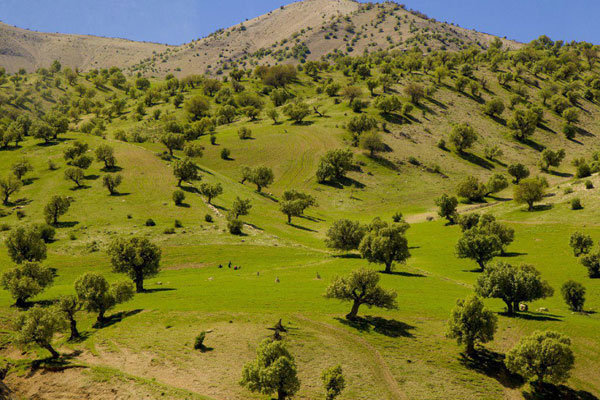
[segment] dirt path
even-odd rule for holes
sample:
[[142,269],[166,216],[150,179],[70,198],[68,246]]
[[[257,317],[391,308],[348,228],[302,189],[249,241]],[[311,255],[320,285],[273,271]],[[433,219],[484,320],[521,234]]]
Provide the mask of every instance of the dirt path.
[[339,339],[350,343],[354,345],[358,344],[373,370],[374,376],[384,383],[388,392],[388,399],[393,400],[409,400],[404,392],[402,392],[396,380],[387,365],[384,359],[376,348],[364,339],[358,336],[351,334],[344,330],[329,324],[313,320],[301,315],[294,315],[297,319],[320,330],[331,334]]

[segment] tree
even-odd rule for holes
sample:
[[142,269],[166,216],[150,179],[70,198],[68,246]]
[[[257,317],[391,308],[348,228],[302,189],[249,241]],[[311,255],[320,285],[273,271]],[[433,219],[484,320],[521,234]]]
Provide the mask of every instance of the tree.
[[274,180],[274,176],[273,172],[270,168],[263,166],[254,168],[248,180],[257,186],[257,192],[261,192],[263,187],[267,187],[271,185]]
[[514,199],[516,203],[528,205],[528,210],[532,212],[534,203],[542,200],[544,195],[544,187],[542,183],[537,179],[528,179],[519,183],[514,189]]
[[33,227],[26,227],[20,226],[10,231],[5,240],[5,244],[9,256],[17,265],[27,261],[32,262],[40,261],[46,258],[46,245],[40,235],[38,230]]
[[135,83],[136,88],[141,91],[145,91],[150,88],[151,85],[149,80],[148,79],[144,77],[141,77],[137,79]]
[[197,120],[207,115],[210,109],[210,103],[205,97],[201,96],[194,96],[186,101],[184,105],[184,109],[191,114],[193,120]]
[[499,98],[494,98],[486,103],[483,110],[484,113],[492,117],[497,117],[503,113],[505,108],[503,101]]
[[54,334],[65,328],[65,321],[62,315],[54,309],[45,309],[38,305],[35,306],[19,316],[16,322],[16,342],[23,345],[34,343],[50,352],[53,358],[57,358],[61,355],[52,347],[52,341]]
[[477,139],[477,135],[472,127],[465,123],[461,123],[453,126],[452,130],[449,137],[449,141],[453,144],[455,148],[458,153],[462,153],[473,145]]
[[532,335],[524,337],[507,353],[505,360],[506,367],[513,373],[519,374],[528,380],[536,378],[536,382],[540,387],[543,382],[560,383],[565,381],[569,376],[574,363],[574,356],[570,347],[571,341],[568,337],[560,333],[552,331],[535,331]]
[[57,308],[64,316],[66,320],[68,320],[70,329],[70,333],[69,342],[80,338],[81,336],[77,328],[77,322],[75,318],[76,313],[81,310],[81,305],[76,296],[72,295],[65,295],[60,297],[57,304]]
[[84,143],[79,141],[75,141],[64,150],[63,155],[64,159],[69,163],[70,163],[75,159],[81,156],[87,152],[89,147],[87,143]]
[[185,159],[180,160],[176,160],[173,164],[173,171],[174,175],[178,180],[177,186],[180,187],[182,182],[190,182],[199,179],[198,168],[196,164],[188,157],[183,158]]
[[185,193],[181,190],[175,190],[172,195],[172,198],[175,204],[175,205],[179,206],[183,204],[183,200],[185,199]]
[[478,179],[472,176],[467,176],[464,180],[460,182],[457,188],[457,195],[466,199],[470,202],[482,202],[487,190],[486,186],[480,183]]
[[458,201],[455,197],[451,197],[446,194],[444,194],[435,200],[435,204],[439,207],[438,214],[441,217],[447,219],[449,224],[454,224],[458,215],[457,210]]
[[233,219],[237,219],[240,216],[248,215],[249,211],[252,207],[250,199],[241,199],[240,197],[236,197],[232,205],[231,211],[230,212],[233,217]]
[[288,218],[288,223],[291,224],[291,218],[295,216],[296,217],[302,216],[304,212],[308,207],[316,205],[316,201],[314,197],[310,195],[293,190],[289,190],[283,193],[283,198],[280,204],[280,209]]
[[376,271],[365,269],[359,269],[352,272],[346,277],[336,277],[328,287],[325,296],[327,298],[353,302],[352,309],[345,317],[351,320],[356,318],[360,306],[364,304],[369,307],[373,306],[386,309],[394,309],[398,308],[396,300],[397,294],[394,290],[386,290],[378,285],[380,278]]
[[13,174],[18,180],[22,181],[23,178],[28,172],[33,171],[33,167],[29,161],[25,159],[21,159],[12,165],[11,168]]
[[245,364],[242,374],[241,385],[247,388],[251,391],[269,395],[276,393],[278,400],[283,400],[294,395],[300,389],[300,382],[297,376],[296,364],[294,358],[289,352],[283,342],[269,339],[265,339],[259,346],[257,350],[257,356],[255,360]]
[[569,107],[562,112],[562,117],[570,124],[575,124],[579,122],[579,112],[577,108],[575,107]]
[[11,195],[19,191],[22,186],[22,182],[14,176],[10,175],[0,179],[0,193],[2,196],[4,205],[9,205],[9,200]]
[[512,130],[514,135],[518,140],[523,141],[529,137],[535,132],[537,124],[539,123],[539,115],[533,110],[529,109],[525,111],[520,109],[516,109],[514,113],[513,117],[508,121],[507,126]]
[[495,217],[490,214],[484,214],[478,218],[476,228],[479,232],[490,235],[496,235],[499,239],[501,243],[502,247],[501,254],[504,255],[504,251],[506,246],[510,245],[514,240],[514,229],[511,228],[496,221]]
[[115,167],[116,163],[116,159],[114,156],[114,150],[111,146],[103,144],[97,147],[95,151],[96,158],[98,162],[103,162],[106,170],[111,169]]
[[[203,85],[204,93],[212,97],[213,95],[221,89],[222,85],[220,81],[216,79],[205,79],[203,83]],[[197,96],[195,97],[199,97],[201,96]]]
[[342,367],[339,365],[325,369],[322,373],[321,377],[326,393],[326,400],[333,400],[341,394],[345,387],[345,379],[343,375]]
[[511,175],[514,179],[514,183],[517,184],[523,179],[529,177],[530,173],[529,169],[524,165],[520,163],[516,163],[518,164],[510,164],[507,170],[510,176]]
[[498,236],[494,234],[488,234],[474,229],[466,231],[456,244],[456,253],[458,258],[466,258],[473,259],[480,267],[481,271],[484,271],[487,263],[497,256],[501,254],[502,248],[502,244]]
[[401,222],[390,225],[386,223],[379,225],[375,225],[363,238],[359,246],[359,250],[363,258],[367,259],[369,262],[385,264],[385,273],[391,273],[394,261],[405,263],[410,256],[407,239],[404,235],[409,226],[406,222]]
[[380,134],[376,132],[372,131],[373,132],[368,132],[360,136],[360,147],[364,149],[369,151],[371,157],[373,157],[376,152],[384,151],[386,148],[386,146],[382,139]]
[[456,339],[459,345],[465,344],[466,350],[466,354],[472,356],[475,352],[475,343],[486,343],[493,340],[494,335],[497,328],[497,316],[493,313],[485,308],[482,300],[478,296],[472,295],[464,299],[457,300],[456,304],[451,313],[451,317],[447,324],[447,328],[446,337]]
[[486,187],[485,196],[489,196],[493,194],[497,193],[505,189],[510,185],[505,175],[497,173],[491,176],[485,186]]
[[78,157],[77,157],[73,160],[71,162],[72,165],[82,170],[88,169],[90,166],[92,162],[92,158],[86,155],[82,155]]
[[274,124],[277,124],[279,116],[279,115],[278,111],[274,108],[272,108],[267,111],[267,116],[272,119]]
[[518,268],[506,263],[500,262],[487,268],[479,278],[475,288],[475,292],[482,297],[491,298],[498,298],[505,302],[507,308],[507,312],[510,316],[519,311],[519,304],[522,302],[529,302],[549,297],[553,295],[553,290],[546,281],[542,280],[540,272],[532,265],[522,264]]
[[114,195],[118,193],[117,191],[117,187],[122,183],[122,176],[118,174],[114,175],[113,175],[108,174],[104,175],[102,180],[103,184],[103,186],[107,188],[109,191],[110,195]]
[[354,100],[362,95],[362,91],[360,87],[354,86],[346,86],[342,91],[342,93],[343,97],[347,98],[349,102],[349,106],[352,106],[352,104]]
[[3,289],[8,290],[15,301],[16,306],[21,308],[25,307],[28,299],[37,295],[44,291],[44,289],[52,284],[54,277],[52,270],[35,262],[26,262],[3,272],[0,278],[0,283]]
[[585,302],[585,296],[586,290],[583,285],[579,283],[572,280],[568,280],[570,281],[565,282],[561,288],[561,292],[564,300],[571,310],[574,311],[579,312],[583,310],[583,306]]
[[420,101],[425,95],[425,91],[422,85],[416,83],[410,82],[404,89],[405,94],[411,98],[411,102],[416,105],[419,105]]
[[377,79],[373,78],[366,80],[367,87],[372,97],[373,95],[374,97],[374,90],[379,86],[379,82]]
[[358,145],[359,139],[362,133],[369,131],[377,127],[377,122],[374,118],[370,117],[365,114],[361,114],[363,115],[355,116],[348,122],[347,127],[348,131],[352,133],[353,137],[353,145]]
[[73,181],[76,185],[77,188],[81,188],[83,185],[82,186],[82,181],[85,177],[85,173],[84,172],[81,168],[75,167],[70,167],[66,169],[65,168],[64,176],[65,180],[69,180]]
[[595,278],[600,276],[600,253],[595,253],[597,254],[586,255],[582,257],[580,261],[583,266],[588,270],[588,276],[591,278]]
[[539,164],[541,171],[548,172],[550,167],[559,167],[566,154],[564,148],[557,151],[553,151],[549,149],[543,150]]
[[75,281],[75,289],[78,300],[84,309],[90,312],[98,312],[97,323],[101,326],[106,320],[105,313],[116,305],[127,301],[133,298],[134,294],[133,286],[128,282],[121,282],[110,285],[106,279],[100,274],[91,272],[87,272]]
[[58,225],[58,218],[63,215],[67,212],[70,206],[73,201],[73,199],[69,197],[58,195],[54,195],[47,204],[44,209],[44,213],[45,219],[48,224],[54,225]]
[[30,133],[34,138],[43,140],[45,143],[49,143],[54,136],[54,131],[52,127],[48,123],[40,121],[36,121],[31,124]]
[[399,98],[394,95],[390,96],[379,96],[375,101],[375,106],[385,114],[389,114],[402,108],[402,104]]
[[318,182],[322,183],[328,180],[334,180],[338,181],[345,177],[346,172],[352,168],[353,164],[353,152],[349,149],[335,149],[327,152],[320,160],[316,174]]
[[593,246],[593,241],[591,237],[580,232],[575,232],[571,235],[569,243],[570,247],[572,247],[575,258],[589,253]]
[[359,222],[353,221],[346,219],[336,220],[328,230],[326,234],[327,237],[325,241],[327,247],[344,251],[357,250],[366,232],[366,227],[362,226]]
[[211,201],[216,197],[222,194],[223,193],[223,189],[221,184],[219,183],[214,184],[202,183],[199,188],[199,192],[207,198],[207,200],[208,204],[212,204]]
[[185,136],[179,133],[166,133],[161,136],[160,141],[162,144],[166,146],[169,152],[170,156],[173,156],[173,150],[180,150],[183,148],[185,141]]
[[139,237],[132,237],[130,238],[116,238],[110,245],[108,251],[113,267],[114,272],[123,273],[127,274],[135,283],[137,293],[144,293],[143,280],[151,277],[156,276],[160,270],[161,251],[159,247],[149,241],[148,239]]
[[302,123],[303,119],[310,115],[310,109],[307,103],[301,102],[293,102],[295,103],[290,103],[283,107],[283,113],[291,119],[296,123]]

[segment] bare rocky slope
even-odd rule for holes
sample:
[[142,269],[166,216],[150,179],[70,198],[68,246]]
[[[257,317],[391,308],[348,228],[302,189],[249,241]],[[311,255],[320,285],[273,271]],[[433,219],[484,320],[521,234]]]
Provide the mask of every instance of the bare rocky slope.
[[[146,75],[164,76],[169,73],[181,76],[206,72],[216,74],[235,65],[247,68],[260,63],[297,63],[307,59],[313,60],[334,52],[345,54],[359,54],[384,49],[406,50],[417,46],[424,52],[440,49],[461,49],[472,45],[485,48],[494,36],[466,29],[431,19],[420,13],[407,10],[397,3],[365,4],[350,0],[305,0],[281,7],[266,14],[183,45],[175,46],[91,36],[33,32],[0,23],[0,65],[11,73],[23,68],[28,71],[48,66],[57,58],[62,64],[85,70],[117,66],[133,73],[141,72]],[[518,43],[502,39],[507,47],[519,47]]]

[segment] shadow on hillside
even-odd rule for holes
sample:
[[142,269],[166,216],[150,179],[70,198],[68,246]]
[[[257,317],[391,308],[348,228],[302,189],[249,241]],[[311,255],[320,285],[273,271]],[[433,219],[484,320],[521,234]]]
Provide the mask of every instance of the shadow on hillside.
[[505,355],[483,348],[479,348],[474,356],[468,357],[464,354],[462,354],[459,360],[464,367],[485,375],[496,380],[505,387],[513,389],[520,387],[524,384],[522,377],[516,374],[512,374],[506,367],[504,363]]
[[505,125],[507,124],[506,119],[505,119],[499,116],[491,115],[490,114],[490,118],[494,120],[496,122],[503,126],[507,126]]
[[437,106],[445,110],[448,108],[446,105],[438,100],[437,100],[432,97],[426,97],[427,101],[428,101]]
[[308,220],[312,222],[321,222],[325,221],[324,219],[316,217],[314,217],[303,214],[297,217],[302,218]]
[[530,139],[524,139],[526,140],[521,140],[520,143],[522,143],[526,145],[539,152],[541,152],[546,148],[545,146],[534,141]]
[[556,134],[556,131],[555,131],[546,125],[541,123],[537,126],[542,130],[551,133]]
[[399,169],[398,168],[397,165],[393,162],[385,158],[378,155],[373,155],[375,156],[369,156],[369,159],[373,160],[373,161],[381,166],[395,171]]
[[70,353],[62,353],[59,357],[54,359],[50,357],[42,359],[31,361],[31,368],[27,376],[28,378],[32,376],[39,370],[54,372],[58,372],[63,371],[67,369],[74,368],[88,368],[83,365],[72,364],[71,361],[77,357],[82,354],[82,350],[76,350]]
[[546,383],[545,383],[540,387],[535,386],[532,392],[527,392],[523,391],[523,396],[525,400],[553,400],[557,399],[570,400],[598,400],[598,397],[586,391],[581,390],[579,391],[563,385],[558,386]]
[[153,288],[151,289],[146,289],[141,293],[146,294],[150,294],[160,292],[174,291],[178,289],[172,288]]
[[23,185],[26,186],[30,185],[39,179],[40,178],[34,177],[27,177],[29,178],[24,178],[22,181]]
[[65,221],[63,222],[59,222],[53,226],[57,227],[55,228],[71,228],[79,224],[79,222],[77,221]]
[[278,203],[280,201],[277,198],[270,194],[263,192],[257,192],[257,194],[261,196],[274,202]]
[[199,193],[197,188],[193,186],[180,186],[180,188],[181,190],[186,192],[195,194]]
[[547,211],[553,208],[553,205],[551,204],[543,204],[539,205],[534,205],[532,210],[530,211],[526,209],[523,211],[528,212],[534,212]]
[[120,322],[124,319],[131,316],[138,314],[144,310],[141,309],[137,309],[133,310],[127,311],[122,311],[111,315],[105,318],[106,319],[102,323],[96,322],[93,326],[94,328],[99,329],[108,327]]
[[463,159],[479,166],[486,169],[493,169],[494,165],[485,159],[472,153],[468,153],[464,152],[458,155]]
[[525,320],[538,321],[552,321],[557,322],[562,321],[561,316],[553,314],[535,312],[531,311],[532,312],[517,312],[512,315],[510,315],[505,312],[498,313],[501,315],[505,316],[509,318],[517,318]]
[[347,186],[353,186],[353,187],[361,189],[365,187],[365,185],[351,178],[345,177],[335,181],[326,181],[321,183],[324,185],[329,186],[333,188],[342,189]]
[[567,178],[573,177],[573,174],[569,173],[556,171],[552,170],[548,171],[549,174],[560,177]]
[[288,225],[297,229],[298,229],[311,232],[317,232],[316,230],[292,223],[288,223]]
[[399,276],[408,277],[413,277],[424,278],[428,276],[423,274],[417,273],[412,273],[404,271],[393,271],[389,272],[381,271],[382,274]]
[[362,258],[360,254],[352,253],[347,253],[345,254],[337,254],[333,255],[334,258],[351,259],[360,259]]
[[116,192],[112,194],[109,195],[112,197],[122,197],[131,195],[131,193],[129,192]]
[[506,257],[506,258],[523,256],[528,255],[528,253],[512,252],[506,252],[502,254],[498,257]]
[[377,333],[393,338],[402,337],[408,337],[410,338],[415,337],[408,331],[415,330],[414,326],[405,323],[394,319],[385,319],[380,317],[367,316],[363,317],[358,317],[352,320],[341,318],[335,318],[341,323],[362,332],[369,332],[372,330]]

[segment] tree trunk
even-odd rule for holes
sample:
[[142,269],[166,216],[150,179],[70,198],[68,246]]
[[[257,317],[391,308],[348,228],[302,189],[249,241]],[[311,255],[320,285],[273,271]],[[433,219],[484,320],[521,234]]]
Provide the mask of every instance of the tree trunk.
[[387,262],[385,267],[385,271],[384,272],[389,274],[390,273],[392,272],[392,262]]
[[533,202],[528,202],[528,211],[532,211],[533,209]]
[[104,315],[106,310],[101,310],[98,315],[97,318],[97,323],[101,325],[105,322],[105,317]]
[[288,214],[287,216],[288,224],[291,224],[292,219],[291,218],[291,214]]
[[57,352],[49,343],[42,346],[43,347],[51,353],[51,357],[54,359],[59,357],[60,356],[58,352]]
[[277,390],[278,400],[285,400],[287,396],[286,397],[286,393],[281,389],[279,389]]
[[16,301],[15,305],[19,308],[25,308],[26,306],[26,300],[22,298],[18,298]]
[[484,271],[485,269],[485,265],[483,261],[479,261],[479,259],[477,262],[480,267],[481,271]]
[[135,280],[136,290],[137,293],[142,293],[144,292],[143,281],[143,275],[142,277],[140,273],[136,278]]
[[178,185],[176,186],[181,187],[182,179],[179,179],[178,184]]
[[469,339],[466,343],[466,354],[469,356],[471,356],[476,353],[475,352],[474,341],[470,340]]
[[511,301],[505,301],[505,303],[507,307],[507,314],[509,315],[513,315],[514,313],[514,309],[512,304]]
[[69,340],[70,341],[81,338],[80,337],[80,333],[78,331],[77,327],[77,323],[74,317],[70,317],[70,328],[71,334]]
[[260,193],[261,193],[262,188],[261,185],[257,185],[257,192]]
[[360,302],[357,300],[355,300],[352,307],[351,311],[346,316],[346,318],[351,320],[356,318],[360,306]]

